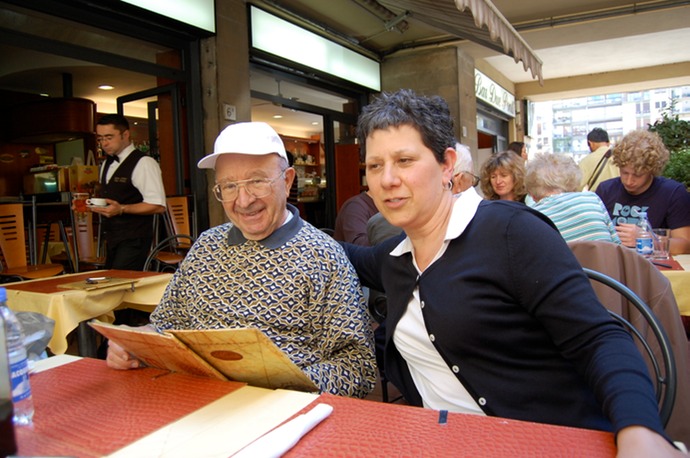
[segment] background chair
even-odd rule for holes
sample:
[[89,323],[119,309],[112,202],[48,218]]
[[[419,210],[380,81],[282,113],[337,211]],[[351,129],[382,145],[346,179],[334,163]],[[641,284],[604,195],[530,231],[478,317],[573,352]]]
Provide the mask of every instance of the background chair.
[[63,272],[64,268],[59,264],[32,264],[28,261],[23,209],[21,202],[16,204],[0,204],[0,248],[2,252],[6,269],[2,269],[0,276],[10,280],[34,279],[54,276]]
[[[82,219],[76,218],[73,212],[71,219],[73,224],[63,229],[61,225],[61,236],[59,231],[58,236],[66,241],[66,250],[61,253],[51,256],[51,261],[55,261],[67,266],[71,272],[81,272],[102,269],[105,267],[105,256],[102,256],[98,247],[98,242],[95,236],[96,231],[94,228],[94,214],[88,211]],[[45,237],[44,248],[50,238],[55,237],[51,228],[51,233],[46,233]],[[55,227],[54,223],[51,227]]]
[[[578,241],[567,243],[582,266],[602,273],[628,287],[651,309],[666,333],[672,349],[677,376],[677,386],[676,397],[666,431],[675,440],[690,443],[690,398],[690,358],[689,343],[684,330],[674,295],[668,280],[653,264],[630,249],[610,242]],[[607,308],[629,321],[649,343],[658,360],[662,359],[660,346],[655,341],[653,330],[635,306],[625,296],[594,280],[593,287],[599,299]],[[636,342],[643,355],[647,352],[641,343]],[[654,374],[654,368],[647,357],[650,374]]]
[[159,272],[176,270],[180,263],[184,258],[196,239],[196,227],[193,215],[193,205],[189,203],[194,201],[194,195],[191,196],[172,196],[166,198],[166,212],[162,215],[167,235],[162,241],[155,241],[144,266],[145,271],[153,270]]
[[631,290],[626,286],[606,275],[591,269],[583,268],[589,278],[607,286],[618,292],[633,305],[646,321],[657,342],[661,358],[657,358],[657,354],[643,332],[634,325],[627,319],[612,310],[608,312],[620,322],[633,334],[644,349],[644,353],[651,363],[653,372],[657,399],[659,406],[661,421],[665,428],[668,423],[673,409],[676,396],[677,384],[676,365],[670,342],[660,322],[646,304]]
[[[75,250],[75,265],[77,271],[83,271],[103,269],[105,266],[105,257],[100,254],[101,250],[99,249],[100,237],[95,238],[94,221],[94,214],[91,212],[87,212],[85,217],[81,220],[73,217],[72,244]],[[98,226],[100,232],[100,223]]]

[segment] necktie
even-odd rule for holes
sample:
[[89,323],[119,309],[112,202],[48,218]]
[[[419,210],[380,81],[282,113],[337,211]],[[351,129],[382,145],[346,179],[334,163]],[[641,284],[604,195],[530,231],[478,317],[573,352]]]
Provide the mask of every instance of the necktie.
[[104,165],[102,174],[101,181],[103,185],[107,184],[107,173],[109,168],[113,162],[118,162],[119,164],[119,157],[116,155],[108,155],[106,159],[106,161]]

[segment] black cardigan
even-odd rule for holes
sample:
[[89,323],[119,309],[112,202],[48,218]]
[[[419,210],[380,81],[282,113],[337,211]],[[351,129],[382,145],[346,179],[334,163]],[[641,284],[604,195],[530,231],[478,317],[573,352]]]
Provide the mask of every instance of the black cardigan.
[[387,292],[388,303],[385,367],[386,374],[411,404],[421,406],[422,400],[414,384],[406,363],[396,348],[392,337],[417,284],[424,304],[422,311],[428,333],[434,336],[433,345],[485,413],[494,416],[594,429],[618,431],[626,426],[643,425],[663,435],[653,388],[644,363],[627,331],[613,319],[598,301],[585,274],[555,227],[546,217],[522,204],[502,201],[483,201],[465,231],[450,243],[446,252],[419,276],[412,263],[411,253],[396,258],[388,254],[404,237],[395,237],[372,248],[347,245],[346,250],[364,285]]

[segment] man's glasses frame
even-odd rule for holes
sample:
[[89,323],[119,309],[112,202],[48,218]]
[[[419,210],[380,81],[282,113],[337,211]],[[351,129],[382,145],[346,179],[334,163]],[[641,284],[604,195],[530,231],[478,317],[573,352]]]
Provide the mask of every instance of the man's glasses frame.
[[240,187],[244,187],[246,192],[255,198],[262,198],[271,194],[273,190],[272,186],[274,182],[283,177],[287,168],[281,171],[279,175],[272,179],[266,178],[255,178],[237,181],[232,181],[217,183],[213,188],[214,195],[219,202],[231,202],[237,199]]
[[469,171],[462,171],[459,173],[464,174],[466,174],[472,177],[472,186],[475,187],[480,183],[480,177]]

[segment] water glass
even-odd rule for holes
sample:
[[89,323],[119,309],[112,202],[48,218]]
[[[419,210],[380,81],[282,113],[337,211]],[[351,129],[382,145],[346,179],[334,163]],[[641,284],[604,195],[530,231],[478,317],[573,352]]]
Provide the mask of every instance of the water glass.
[[669,259],[670,230],[662,228],[653,229],[653,250],[652,259],[659,260],[665,260]]

